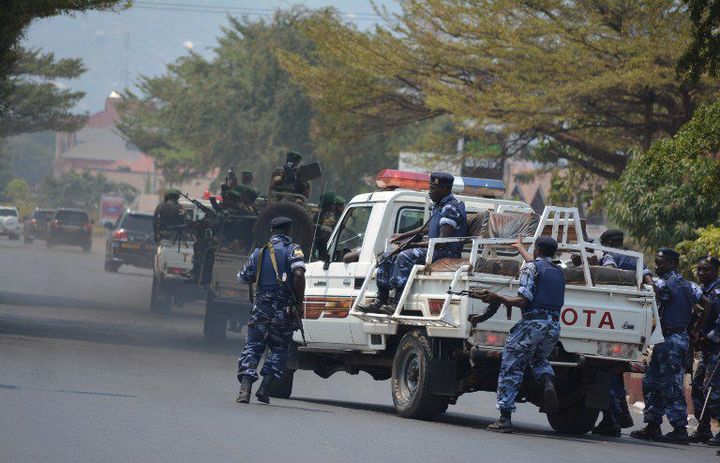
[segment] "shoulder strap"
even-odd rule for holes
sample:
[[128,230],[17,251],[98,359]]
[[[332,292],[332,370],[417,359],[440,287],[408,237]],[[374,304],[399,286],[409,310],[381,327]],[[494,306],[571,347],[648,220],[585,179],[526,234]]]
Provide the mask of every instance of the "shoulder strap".
[[273,244],[269,242],[266,246],[269,250],[271,262],[273,269],[275,273],[276,281],[279,283],[283,282],[282,281],[278,267],[276,257],[275,250]]
[[262,268],[262,262],[264,253],[267,246],[267,245],[260,248],[259,249],[257,260],[258,260],[257,265],[255,280],[255,284],[258,285],[259,280]]

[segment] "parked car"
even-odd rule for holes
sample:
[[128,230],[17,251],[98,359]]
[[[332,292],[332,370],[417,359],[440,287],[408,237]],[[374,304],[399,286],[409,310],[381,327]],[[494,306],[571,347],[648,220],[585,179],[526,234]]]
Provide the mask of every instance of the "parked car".
[[23,230],[24,242],[27,243],[31,243],[36,239],[46,240],[48,233],[48,226],[56,211],[52,209],[44,209],[36,208],[31,215],[25,222]]
[[137,212],[128,210],[118,220],[115,226],[109,225],[110,233],[106,242],[105,271],[117,272],[121,265],[131,265],[144,268],[152,268],[157,246],[154,241],[153,232],[153,214]]
[[86,211],[79,209],[61,208],[56,211],[50,223],[46,243],[47,247],[51,249],[54,245],[61,244],[74,245],[81,246],[84,252],[90,252],[92,244],[92,226],[93,222],[90,220],[89,215]]
[[18,218],[18,210],[16,207],[8,206],[0,206],[0,235],[6,235],[11,240],[15,240],[19,239],[20,233],[20,224]]

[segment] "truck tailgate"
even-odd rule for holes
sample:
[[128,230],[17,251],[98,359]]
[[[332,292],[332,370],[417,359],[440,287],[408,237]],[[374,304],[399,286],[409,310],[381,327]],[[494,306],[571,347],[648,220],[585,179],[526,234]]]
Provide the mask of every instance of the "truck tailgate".
[[239,298],[243,301],[247,300],[248,296],[248,285],[237,283],[237,274],[245,264],[248,256],[221,252],[216,252],[214,258],[215,259],[211,284],[211,288],[216,297],[224,299],[235,299]]

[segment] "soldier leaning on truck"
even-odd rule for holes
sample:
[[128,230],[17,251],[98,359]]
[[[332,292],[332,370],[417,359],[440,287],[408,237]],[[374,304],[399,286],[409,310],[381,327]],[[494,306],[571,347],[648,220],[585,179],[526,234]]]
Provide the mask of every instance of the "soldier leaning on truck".
[[[665,341],[654,346],[648,368],[643,377],[643,391],[645,403],[644,420],[647,424],[645,428],[631,432],[631,437],[646,440],[654,440],[679,444],[689,444],[689,438],[687,432],[687,406],[684,393],[685,364],[690,345],[690,337],[688,333],[694,304],[699,304],[709,310],[709,302],[699,287],[681,277],[677,272],[679,254],[670,248],[659,248],[655,258],[656,271],[659,276],[654,283],[661,326]],[[665,414],[674,430],[662,436],[660,427]]]
[[[720,374],[714,370],[720,360],[720,321],[718,309],[720,305],[720,279],[718,273],[720,262],[717,258],[708,256],[701,259],[697,264],[696,268],[698,280],[702,285],[703,294],[707,297],[710,302],[711,312],[705,324],[700,329],[702,336],[700,344],[700,359],[692,381],[692,398],[695,416],[700,421],[695,433],[690,437],[690,442],[703,443],[713,446],[720,446],[720,433],[713,437],[710,426],[711,419],[720,420]],[[712,386],[712,390],[705,406],[706,392]],[[706,412],[700,417],[704,406]]]
[[[390,314],[394,312],[393,308],[388,306],[390,291],[394,289],[397,297],[401,294],[406,283],[413,266],[425,262],[428,250],[429,239],[436,238],[463,237],[467,235],[467,217],[464,203],[458,201],[452,193],[452,186],[454,182],[454,177],[447,173],[437,172],[430,175],[429,196],[434,203],[430,220],[419,228],[393,237],[392,242],[395,243],[426,232],[428,240],[423,240],[412,244],[412,248],[401,251],[393,258],[386,259],[378,268],[376,280],[378,289],[378,297],[373,303],[365,307],[360,307],[357,309],[364,312],[383,313]],[[443,258],[457,258],[461,256],[463,243],[452,243],[437,245],[434,250],[433,261]]]
[[305,272],[304,255],[299,245],[292,243],[290,236],[292,231],[292,220],[285,217],[276,217],[271,222],[272,237],[266,246],[254,250],[243,269],[237,274],[238,282],[257,283],[257,290],[253,307],[249,317],[246,342],[238,362],[238,372],[237,377],[241,384],[237,403],[248,403],[250,399],[252,383],[258,379],[257,366],[267,346],[269,350],[261,372],[263,379],[255,397],[261,402],[269,404],[269,392],[273,380],[282,378],[289,353],[290,345],[295,328],[290,310],[293,303],[302,306],[305,287]]
[[552,237],[539,236],[535,242],[533,261],[525,263],[520,273],[520,283],[517,297],[504,296],[494,292],[482,291],[471,292],[470,297],[478,298],[492,306],[492,310],[496,310],[500,304],[520,307],[523,318],[511,329],[503,350],[497,393],[497,406],[501,415],[498,421],[488,426],[488,430],[498,432],[512,432],[511,414],[515,409],[515,401],[523,380],[525,369],[529,365],[535,378],[543,384],[544,408],[546,412],[552,412],[558,409],[558,401],[554,385],[554,372],[548,360],[559,338],[560,330],[560,311],[564,303],[565,280],[563,272],[552,260],[559,244]]

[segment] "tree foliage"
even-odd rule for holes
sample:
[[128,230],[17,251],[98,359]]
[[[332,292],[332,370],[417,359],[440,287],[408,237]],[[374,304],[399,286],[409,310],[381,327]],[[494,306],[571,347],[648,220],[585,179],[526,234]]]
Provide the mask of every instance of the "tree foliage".
[[674,68],[681,52],[689,44],[691,25],[686,11],[673,0],[479,0],[400,0],[402,13],[386,17],[386,25],[369,32],[359,30],[330,11],[314,16],[302,26],[316,46],[315,61],[290,52],[279,52],[281,61],[309,93],[320,115],[318,123],[325,136],[344,139],[390,130],[443,114],[451,114],[467,132],[483,130],[489,125],[501,127],[506,134],[517,134],[527,142],[540,141],[554,159],[565,159],[603,178],[614,179],[620,176],[633,148],[645,150],[660,136],[673,135],[688,120],[699,103],[707,102],[719,87],[703,77],[693,82],[678,79]]
[[696,229],[718,222],[720,214],[720,198],[717,187],[720,181],[720,162],[717,157],[720,150],[720,102],[699,108],[691,120],[673,137],[657,141],[647,152],[637,155],[629,164],[619,181],[610,188],[607,200],[607,206],[610,219],[628,231],[647,247],[670,245],[695,238]]
[[697,238],[694,240],[688,240],[680,243],[675,247],[681,254],[681,269],[684,274],[691,275],[695,265],[701,258],[709,255],[714,256],[720,256],[720,227],[713,225],[697,230]]
[[17,207],[21,217],[28,216],[34,206],[32,195],[29,184],[25,180],[16,178],[10,181],[4,189],[4,196],[9,203]]
[[127,203],[132,203],[139,193],[137,189],[130,185],[112,181],[102,174],[94,175],[86,171],[82,173],[72,171],[57,177],[49,176],[40,184],[37,201],[38,205],[44,207],[72,207],[84,209],[95,215],[98,211],[101,195],[111,193],[123,196]]
[[692,80],[696,80],[707,71],[711,77],[717,78],[720,74],[720,0],[683,0],[687,6],[692,24],[691,36],[692,40],[688,48],[679,61],[677,69]]

